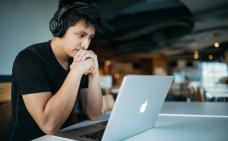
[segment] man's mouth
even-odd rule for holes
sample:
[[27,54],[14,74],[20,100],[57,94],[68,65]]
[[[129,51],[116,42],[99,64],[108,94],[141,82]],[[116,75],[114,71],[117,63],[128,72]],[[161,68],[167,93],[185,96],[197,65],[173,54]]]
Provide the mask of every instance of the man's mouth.
[[75,56],[79,50],[80,49],[73,49],[72,52],[72,56]]
[[73,53],[77,53],[79,50],[80,49],[73,49]]
[[79,51],[79,49],[74,49],[74,51]]

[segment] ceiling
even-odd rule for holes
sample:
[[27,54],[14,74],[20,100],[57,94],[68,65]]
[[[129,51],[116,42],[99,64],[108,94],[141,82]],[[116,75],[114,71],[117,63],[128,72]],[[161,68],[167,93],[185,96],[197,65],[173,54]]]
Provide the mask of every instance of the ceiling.
[[[97,53],[104,58],[128,59],[131,58],[149,58],[158,55],[172,56],[172,59],[183,58],[192,58],[193,51],[197,50],[205,56],[210,53],[219,54],[221,55],[216,58],[222,59],[224,53],[223,52],[227,50],[228,34],[228,1],[226,0],[169,0],[94,0],[100,7],[102,16],[105,20],[108,26],[103,34],[98,35],[92,46]],[[220,43],[220,47],[216,49],[212,47],[215,42]]]

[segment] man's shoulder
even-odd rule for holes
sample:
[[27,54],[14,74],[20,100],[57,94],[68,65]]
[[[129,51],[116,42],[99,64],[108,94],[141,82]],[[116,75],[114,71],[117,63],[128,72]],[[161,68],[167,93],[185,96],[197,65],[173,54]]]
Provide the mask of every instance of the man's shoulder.
[[37,43],[29,46],[22,50],[21,52],[41,52],[45,50],[47,50],[47,49],[50,45],[50,41],[46,41],[48,42]]
[[42,58],[41,56],[45,55],[44,54],[48,52],[48,48],[50,45],[50,41],[46,41],[48,42],[37,43],[29,46],[25,48],[19,52],[16,58],[17,58],[21,56],[27,56],[32,55],[37,57],[41,57]]

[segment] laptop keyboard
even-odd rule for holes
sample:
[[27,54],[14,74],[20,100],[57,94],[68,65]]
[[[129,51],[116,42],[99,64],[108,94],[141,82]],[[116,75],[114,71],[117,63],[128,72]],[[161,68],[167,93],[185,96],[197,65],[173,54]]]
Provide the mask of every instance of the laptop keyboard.
[[79,137],[84,138],[94,141],[101,141],[102,137],[104,133],[107,122],[107,121],[100,123],[94,126],[101,127],[103,127],[98,130],[90,133],[88,133]]
[[96,141],[101,141],[102,137],[104,133],[105,129],[104,129],[91,133],[89,133],[85,135],[80,136],[80,137],[90,139]]

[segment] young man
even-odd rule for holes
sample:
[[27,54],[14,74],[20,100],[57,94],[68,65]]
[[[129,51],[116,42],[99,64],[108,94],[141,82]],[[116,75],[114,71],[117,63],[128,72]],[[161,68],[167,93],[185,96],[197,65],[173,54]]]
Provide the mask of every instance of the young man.
[[61,128],[73,124],[69,117],[76,106],[77,118],[84,116],[94,121],[102,112],[102,98],[99,79],[99,73],[97,56],[93,51],[89,50],[89,45],[95,34],[99,22],[98,12],[95,5],[89,5],[85,3],[70,1],[65,1],[61,0],[59,4],[59,8],[50,22],[50,29],[54,37],[51,41],[46,42],[33,45],[21,51],[17,56],[14,62],[12,76],[12,117],[8,136],[8,140],[30,140],[41,136],[45,134],[55,134]]

